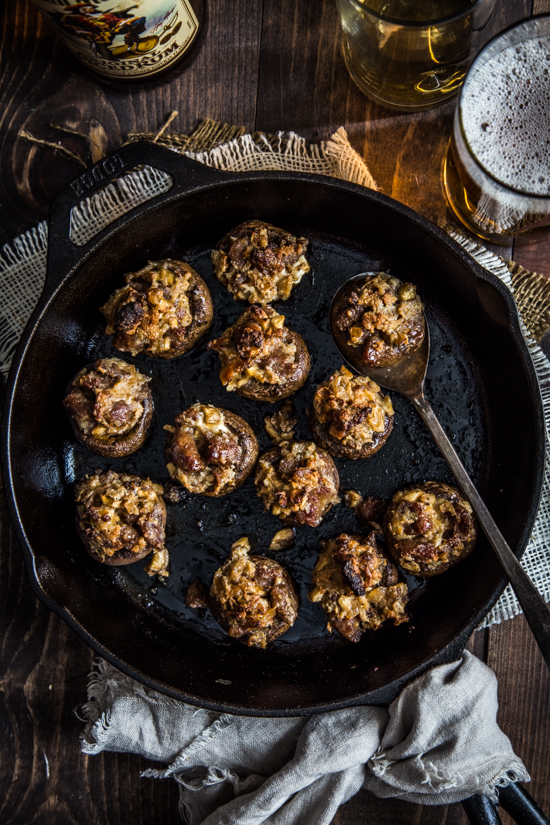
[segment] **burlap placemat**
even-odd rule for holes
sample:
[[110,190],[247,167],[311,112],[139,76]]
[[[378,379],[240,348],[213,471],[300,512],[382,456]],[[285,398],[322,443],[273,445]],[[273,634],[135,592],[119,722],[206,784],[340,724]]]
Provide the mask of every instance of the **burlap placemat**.
[[[345,130],[341,127],[328,141],[310,145],[295,133],[262,134],[246,134],[244,128],[204,120],[191,135],[176,135],[165,132],[170,120],[158,134],[130,133],[129,140],[148,139],[183,153],[209,166],[228,171],[274,170],[308,172],[332,176],[375,189],[377,185],[365,163],[350,145]],[[0,308],[0,371],[6,376],[17,344],[44,285],[47,247],[47,221],[43,222],[4,246],[0,255],[0,280],[4,299]],[[446,230],[484,267],[498,276],[512,291],[520,313],[525,335],[541,385],[548,435],[550,437],[550,365],[538,344],[550,327],[550,281],[514,263],[507,263],[475,241],[464,236],[456,227],[446,226]],[[171,180],[166,174],[150,167],[145,167],[139,171],[127,174],[85,200],[74,210],[71,219],[71,239],[78,245],[84,244],[115,218],[170,188]],[[521,562],[546,601],[550,601],[550,532],[548,528],[550,513],[550,463],[547,459],[541,503],[531,538]],[[508,587],[482,626],[488,626],[518,614],[521,609],[511,588]]]

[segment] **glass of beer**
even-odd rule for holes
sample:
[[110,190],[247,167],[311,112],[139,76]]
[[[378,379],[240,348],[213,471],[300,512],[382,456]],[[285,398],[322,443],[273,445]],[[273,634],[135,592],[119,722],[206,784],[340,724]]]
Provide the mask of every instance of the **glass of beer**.
[[403,111],[419,111],[445,102],[458,93],[468,68],[481,45],[484,29],[492,13],[495,0],[336,0],[343,32],[343,53],[349,73],[356,84],[364,94],[385,106]]
[[455,114],[451,140],[443,164],[443,184],[448,203],[455,214],[473,233],[489,241],[507,244],[512,237],[536,236],[550,228],[550,15],[543,15],[524,21],[501,34],[487,45],[473,64],[466,78]]

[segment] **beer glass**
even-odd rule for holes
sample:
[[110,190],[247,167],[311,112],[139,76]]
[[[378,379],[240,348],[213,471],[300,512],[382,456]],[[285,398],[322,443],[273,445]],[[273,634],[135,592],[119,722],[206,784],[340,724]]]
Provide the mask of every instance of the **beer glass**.
[[522,22],[500,35],[488,44],[471,67],[463,87],[454,119],[451,141],[443,162],[443,184],[448,203],[458,218],[479,237],[498,243],[507,243],[514,237],[536,235],[550,227],[550,15],[542,15]]
[[403,111],[419,111],[444,102],[457,94],[470,64],[480,47],[484,29],[492,13],[495,0],[336,0],[343,32],[343,53],[349,73],[359,89],[369,97],[385,106]]

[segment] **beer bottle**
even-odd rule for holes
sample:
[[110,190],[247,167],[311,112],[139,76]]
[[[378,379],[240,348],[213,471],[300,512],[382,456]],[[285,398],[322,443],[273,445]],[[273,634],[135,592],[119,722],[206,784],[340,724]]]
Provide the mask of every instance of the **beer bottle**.
[[73,53],[98,79],[120,83],[148,81],[170,70],[185,57],[196,43],[203,16],[203,0],[84,0],[78,3],[71,0],[31,0]]

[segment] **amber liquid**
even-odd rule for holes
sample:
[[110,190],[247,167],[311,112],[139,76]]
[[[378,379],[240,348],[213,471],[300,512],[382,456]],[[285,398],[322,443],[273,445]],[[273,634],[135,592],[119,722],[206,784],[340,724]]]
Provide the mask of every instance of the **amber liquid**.
[[[458,219],[472,232],[481,238],[499,244],[508,244],[511,238],[537,239],[540,232],[550,228],[550,214],[545,210],[541,211],[536,202],[518,194],[515,204],[510,204],[503,217],[502,201],[497,197],[492,197],[474,181],[453,145],[452,140],[443,161],[442,178],[445,193],[448,204]],[[510,199],[509,192],[506,197]]]
[[550,16],[545,15],[521,23],[496,38],[477,58],[469,74],[454,118],[452,136],[442,169],[444,190],[449,205],[461,222],[478,236],[496,243],[508,243],[511,238],[523,237],[537,240],[540,233],[550,227],[549,142],[548,138],[550,74],[545,65],[550,59]]
[[336,0],[341,16],[344,58],[352,79],[366,95],[391,108],[418,111],[446,101],[457,93],[463,81],[474,51],[480,15],[488,18],[492,9],[494,0],[484,0],[473,4],[467,0],[449,0],[445,2],[402,0]]

